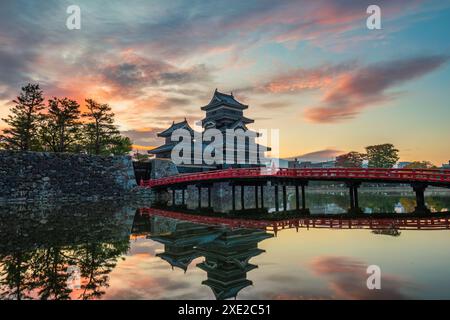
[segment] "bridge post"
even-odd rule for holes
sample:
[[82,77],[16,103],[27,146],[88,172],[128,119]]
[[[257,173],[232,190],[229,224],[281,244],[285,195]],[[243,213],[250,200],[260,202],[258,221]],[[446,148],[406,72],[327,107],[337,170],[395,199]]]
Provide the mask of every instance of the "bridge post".
[[275,184],[274,188],[275,192],[274,190],[275,196],[275,208],[278,213],[279,210],[279,203],[278,194],[279,196],[278,188],[278,184]]
[[424,194],[425,190],[428,186],[426,183],[413,183],[411,185],[416,195],[416,205],[414,213],[430,213],[430,210],[426,207],[425,198]]
[[362,213],[362,211],[360,207],[359,206],[358,196],[358,192],[357,190],[361,183],[362,182],[356,181],[350,181],[352,182],[347,182],[346,184],[349,189],[350,203],[350,208],[348,209],[348,213],[353,213],[351,214],[358,213]]
[[244,195],[245,189],[244,185],[241,185],[241,210],[244,210],[245,208],[244,202],[244,198],[245,194]]
[[201,186],[199,185],[197,185],[198,191],[198,207],[200,210],[201,206]]
[[176,190],[174,187],[172,190],[172,206],[175,206],[176,204]]
[[261,208],[264,209],[264,187],[265,186],[261,185]]
[[255,208],[258,209],[258,186],[256,183],[254,187],[255,197]]
[[286,186],[285,184],[282,186],[283,190],[283,207],[284,211],[287,211],[287,195]]
[[182,191],[182,205],[183,205],[187,204],[185,202],[185,188],[183,188]]
[[306,197],[305,190],[305,186],[304,182],[301,186],[302,196],[302,209],[304,212],[309,211],[306,207]]
[[[305,181],[296,181],[295,184],[296,207],[296,210],[301,212],[305,214],[309,214],[309,210],[306,206],[306,199],[305,188],[309,182]],[[300,192],[299,187],[301,187],[301,194],[300,196]],[[301,200],[301,209],[300,206],[300,198]]]
[[234,212],[236,210],[235,197],[235,184],[232,184],[232,211]]
[[212,208],[211,207],[211,185],[208,185],[207,189],[208,191],[208,209]]
[[354,206],[355,208],[359,208],[358,193],[358,188],[357,186],[353,186],[354,200]]
[[349,190],[350,202],[350,210],[353,210],[354,208],[354,199],[353,186],[349,186]]

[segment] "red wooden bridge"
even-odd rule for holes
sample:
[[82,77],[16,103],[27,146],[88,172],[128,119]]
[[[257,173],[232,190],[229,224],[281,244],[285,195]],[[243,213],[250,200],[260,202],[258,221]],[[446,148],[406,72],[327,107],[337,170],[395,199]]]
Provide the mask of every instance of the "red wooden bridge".
[[[198,190],[198,208],[201,208],[201,187],[208,187],[208,208],[211,208],[211,188],[213,182],[230,182],[232,189],[232,199],[233,211],[235,211],[235,185],[255,186],[255,198],[256,208],[258,208],[258,186],[261,186],[261,208],[264,208],[264,202],[263,188],[269,180],[274,187],[275,195],[275,209],[279,212],[278,193],[278,186],[281,185],[283,189],[283,207],[286,212],[287,204],[286,186],[291,185],[296,187],[296,209],[306,212],[305,195],[305,187],[309,181],[329,181],[344,182],[349,188],[350,201],[349,212],[354,213],[361,213],[358,201],[358,188],[363,182],[374,183],[391,183],[410,184],[416,193],[416,213],[428,213],[429,211],[426,206],[424,194],[426,187],[431,186],[450,188],[450,170],[442,169],[384,169],[372,168],[368,169],[360,168],[295,169],[253,168],[239,168],[177,175],[168,177],[141,181],[140,186],[158,189],[172,189],[172,204],[175,204],[175,191],[180,188],[182,192],[183,205],[185,200],[184,193],[186,186],[196,183]],[[244,195],[243,188],[241,188],[241,208],[244,208]],[[301,185],[301,198],[299,191]]]
[[383,183],[424,183],[428,185],[432,185],[450,188],[450,170],[446,169],[382,169],[372,168],[368,169],[360,168],[330,168],[320,169],[316,168],[294,169],[281,168],[276,170],[269,168],[241,168],[237,169],[218,170],[205,172],[182,174],[156,179],[144,180],[139,183],[144,187],[168,187],[179,184],[187,184],[211,181],[225,181],[247,179],[260,179],[264,180],[279,179],[284,179],[330,181],[349,181]]

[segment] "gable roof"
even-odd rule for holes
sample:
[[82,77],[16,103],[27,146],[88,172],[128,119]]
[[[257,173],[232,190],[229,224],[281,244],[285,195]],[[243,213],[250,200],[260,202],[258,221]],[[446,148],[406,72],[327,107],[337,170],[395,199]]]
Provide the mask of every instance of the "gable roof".
[[184,121],[176,123],[174,121],[172,124],[169,128],[157,134],[158,137],[167,137],[171,135],[174,130],[185,128],[191,132],[193,132],[193,130],[189,125],[185,117]]
[[232,93],[228,95],[229,94],[222,93],[220,92],[216,89],[212,98],[208,105],[201,107],[201,110],[207,110],[217,106],[224,105],[226,105],[230,107],[237,108],[242,110],[248,108],[248,105],[245,105],[241,103],[235,99]]

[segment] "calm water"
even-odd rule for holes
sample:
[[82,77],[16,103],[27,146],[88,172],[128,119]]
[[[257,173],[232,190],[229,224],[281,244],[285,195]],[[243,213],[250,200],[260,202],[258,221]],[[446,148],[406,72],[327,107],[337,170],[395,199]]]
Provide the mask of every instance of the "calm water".
[[[144,211],[133,205],[81,205],[52,208],[10,207],[0,208],[0,297],[14,299],[209,299],[224,298],[251,299],[353,299],[376,298],[450,298],[450,232],[441,220],[435,220],[434,230],[418,229],[412,224],[409,231],[389,222],[383,230],[358,229],[355,221],[352,229],[338,228],[338,220],[333,228],[329,228],[328,221],[309,227],[293,225],[275,233],[272,224],[266,227],[248,224],[233,228],[223,223],[198,223],[203,217],[151,210]],[[360,197],[365,212],[404,212],[414,207],[414,200],[408,195],[367,194]],[[347,196],[338,194],[316,195],[308,197],[312,212],[338,213],[345,208]],[[366,286],[366,269],[368,265],[378,265],[382,271],[381,290],[368,290]],[[435,211],[442,211],[450,207],[450,197],[444,195],[428,196],[428,204]]]

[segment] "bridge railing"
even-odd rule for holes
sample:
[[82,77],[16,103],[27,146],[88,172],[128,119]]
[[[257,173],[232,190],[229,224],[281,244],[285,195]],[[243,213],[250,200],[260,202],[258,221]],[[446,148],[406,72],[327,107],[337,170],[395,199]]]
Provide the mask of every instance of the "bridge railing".
[[396,169],[374,168],[303,168],[299,169],[283,168],[276,169],[270,168],[238,168],[234,169],[217,170],[197,173],[188,173],[157,179],[142,181],[140,185],[149,187],[200,181],[240,178],[265,178],[276,177],[314,179],[323,180],[346,179],[355,179],[381,181],[379,180],[394,181],[421,182],[450,183],[450,170],[446,169]]
[[325,218],[321,217],[299,218],[294,218],[274,221],[268,220],[259,220],[196,215],[189,214],[154,208],[140,208],[140,215],[158,216],[162,216],[183,221],[198,223],[226,226],[234,228],[239,227],[278,230],[294,228],[319,228],[342,229],[363,229],[382,230],[389,229],[412,230],[437,230],[450,229],[450,222],[448,217],[410,218],[368,218],[364,217],[358,218]]

